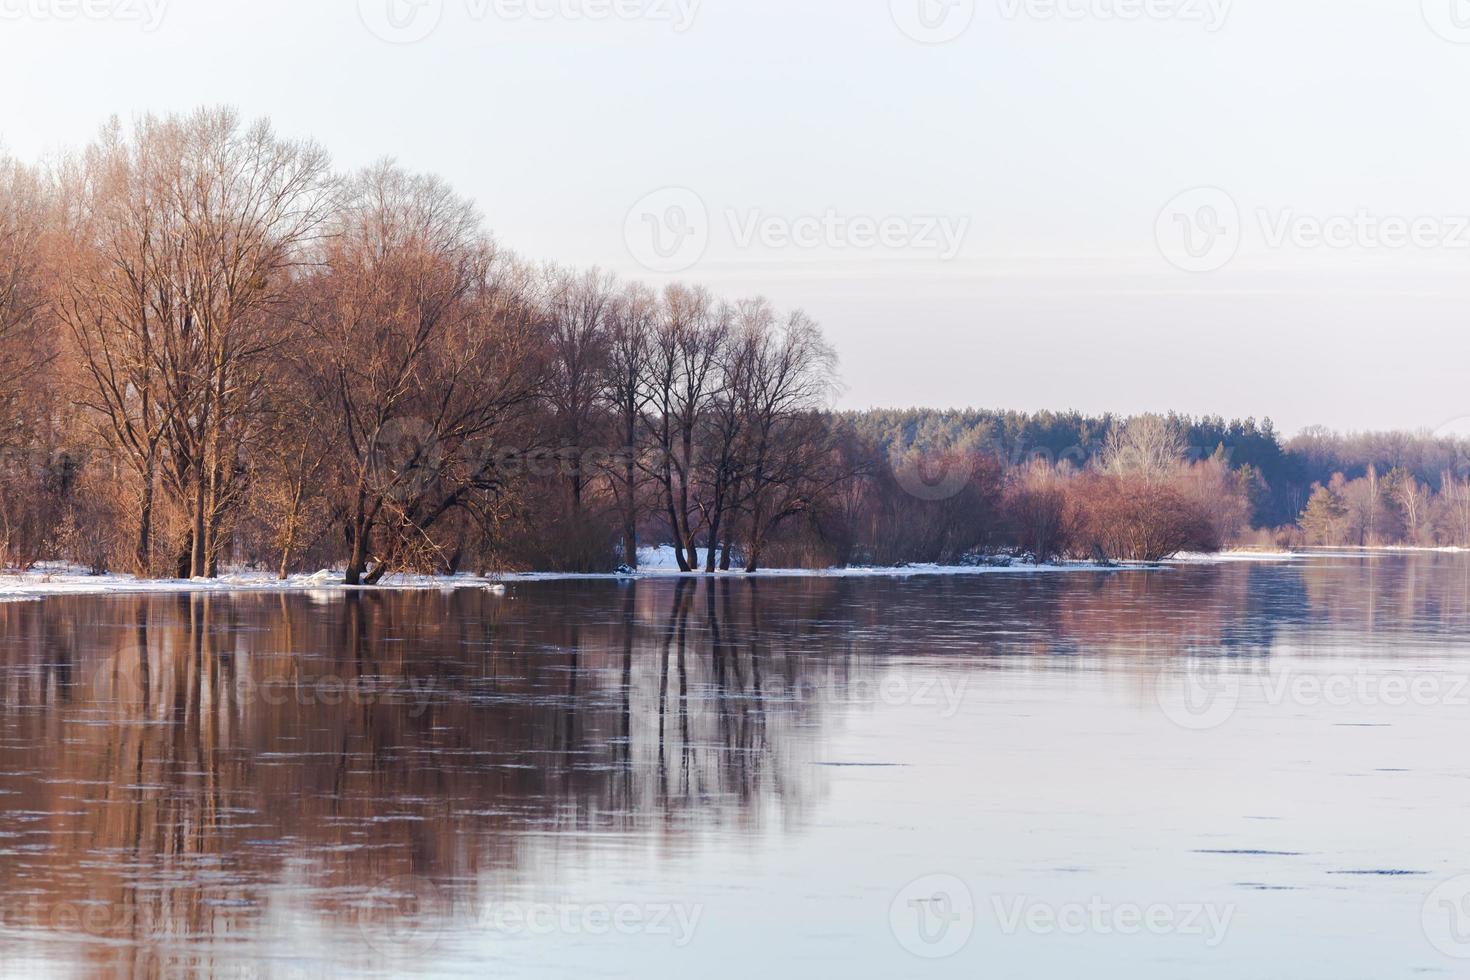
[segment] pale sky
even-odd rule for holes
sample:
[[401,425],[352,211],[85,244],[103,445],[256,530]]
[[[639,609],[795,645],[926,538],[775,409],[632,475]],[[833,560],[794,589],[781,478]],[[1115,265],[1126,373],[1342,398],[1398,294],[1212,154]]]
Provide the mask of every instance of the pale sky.
[[1270,415],[1288,433],[1315,422],[1336,427],[1467,428],[1470,400],[1470,4],[1467,0],[247,0],[0,0],[0,143],[26,159],[87,140],[107,116],[225,102],[273,119],[283,134],[318,138],[345,169],[391,154],[413,169],[439,172],[479,204],[500,241],[528,257],[603,267],[654,283],[695,279],[731,295],[759,292],[818,317],[842,355],[843,407],[928,405]]

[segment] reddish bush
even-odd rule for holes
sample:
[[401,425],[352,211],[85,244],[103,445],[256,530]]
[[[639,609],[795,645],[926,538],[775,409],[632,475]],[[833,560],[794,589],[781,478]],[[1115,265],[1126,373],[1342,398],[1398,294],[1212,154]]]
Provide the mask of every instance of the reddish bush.
[[875,475],[866,495],[861,520],[870,551],[859,559],[883,565],[925,562],[950,563],[975,550],[992,545],[999,525],[999,506],[1003,492],[1003,468],[998,460],[983,453],[954,450],[924,454],[911,454]]
[[1014,541],[1039,564],[1049,561],[1066,551],[1073,531],[1069,517],[1068,498],[1068,478],[1048,463],[1038,460],[1011,476],[1003,503],[1003,512]]
[[1188,550],[1215,551],[1221,547],[1221,535],[1204,506],[1176,484],[1137,476],[1121,476],[1093,473],[1073,483],[1071,502],[1078,533],[1076,541],[1086,552],[1112,560],[1159,561]]

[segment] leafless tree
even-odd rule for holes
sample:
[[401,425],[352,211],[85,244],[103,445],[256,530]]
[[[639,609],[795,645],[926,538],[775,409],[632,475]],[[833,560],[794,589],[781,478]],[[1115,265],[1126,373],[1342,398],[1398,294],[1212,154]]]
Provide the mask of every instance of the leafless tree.
[[767,539],[779,524],[813,505],[851,474],[835,464],[827,426],[820,418],[836,388],[836,357],[817,324],[802,312],[792,313],[778,329],[773,315],[761,305],[744,316],[746,358],[750,364],[742,376],[739,400],[746,420],[745,459],[740,471],[741,503],[749,517],[745,567],[751,572],[757,570]]
[[658,298],[645,287],[636,284],[625,287],[610,308],[607,320],[607,339],[602,390],[618,444],[607,461],[608,473],[621,521],[622,562],[630,568],[638,567],[639,525],[646,469],[639,464],[644,420],[649,410],[650,396],[648,383],[652,340],[659,316]]
[[595,269],[582,274],[553,268],[548,273],[547,319],[549,334],[550,362],[545,395],[553,410],[550,437],[558,443],[554,448],[568,475],[573,520],[581,519],[588,480],[593,475],[585,464],[594,445],[600,445],[604,429],[605,388],[609,353],[609,325],[617,297],[617,284],[612,276]]
[[506,257],[498,255],[481,232],[479,213],[436,178],[411,175],[387,161],[367,169],[351,182],[324,249],[322,273],[309,306],[310,355],[322,391],[329,393],[342,505],[350,551],[345,579],[348,584],[372,583],[423,553],[445,557],[430,531],[450,513],[472,505],[474,494],[498,490],[502,478],[492,440],[539,395],[544,368],[535,337],[542,325],[530,301],[530,276]]
[[11,433],[20,427],[27,412],[25,394],[33,377],[54,355],[52,340],[45,328],[45,269],[42,261],[50,206],[49,196],[38,174],[10,158],[0,156],[0,432]]
[[1159,415],[1149,414],[1134,417],[1125,422],[1115,423],[1108,433],[1100,464],[1102,470],[1115,476],[1137,476],[1151,482],[1165,479],[1174,474],[1185,460],[1187,445],[1179,424],[1173,419]]
[[1451,471],[1446,471],[1441,478],[1441,505],[1444,516],[1444,524],[1450,543],[1459,546],[1470,546],[1470,478],[1459,477]]
[[270,358],[288,340],[280,307],[291,290],[303,253],[326,218],[331,181],[326,154],[316,144],[280,139],[265,121],[247,125],[229,108],[177,116],[140,118],[129,135],[113,122],[90,149],[79,177],[83,206],[68,238],[85,272],[73,277],[59,302],[92,383],[92,402],[114,444],[126,449],[144,482],[137,561],[151,565],[153,488],[159,477],[188,518],[186,554],[180,559],[180,572],[194,576],[214,575],[227,526],[245,492],[246,448],[255,436]]
[[701,418],[719,385],[719,362],[728,324],[717,315],[717,303],[705,289],[675,285],[665,290],[660,320],[650,346],[647,386],[650,395],[646,426],[650,435],[653,475],[658,480],[681,571],[691,571],[699,565],[697,536],[702,526],[696,522],[696,494],[697,436]]

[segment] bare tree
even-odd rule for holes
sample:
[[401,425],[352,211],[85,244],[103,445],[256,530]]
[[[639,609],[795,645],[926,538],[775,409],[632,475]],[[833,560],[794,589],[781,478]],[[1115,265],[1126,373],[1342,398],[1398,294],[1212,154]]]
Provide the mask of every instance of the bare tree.
[[1399,510],[1403,523],[1403,534],[1405,542],[1411,545],[1419,545],[1428,543],[1431,501],[1430,491],[1405,469],[1397,469],[1391,472],[1386,480],[1388,494]]
[[581,274],[552,268],[547,274],[549,289],[547,321],[551,356],[545,394],[552,407],[552,430],[549,434],[557,443],[557,455],[563,460],[568,476],[573,520],[581,519],[588,479],[593,475],[584,464],[594,443],[600,443],[603,427],[604,388],[609,345],[608,328],[617,294],[615,278],[596,269]]
[[52,340],[45,328],[45,288],[42,258],[50,204],[44,184],[34,171],[11,159],[0,156],[0,433],[14,433],[27,413],[25,394],[33,375],[53,357]]
[[1186,459],[1187,445],[1180,425],[1173,419],[1161,415],[1145,414],[1113,425],[1109,430],[1100,460],[1100,469],[1115,476],[1136,476],[1151,482],[1163,480],[1175,474]]
[[1441,490],[1442,504],[1446,517],[1445,523],[1452,536],[1452,543],[1458,546],[1470,546],[1470,478],[1459,477],[1453,471],[1447,471],[1442,475]]
[[134,569],[141,574],[154,574],[154,526],[162,447],[170,419],[170,394],[164,382],[159,352],[164,326],[156,321],[157,305],[169,291],[153,255],[164,210],[143,172],[144,146],[128,146],[115,119],[80,160],[62,168],[60,199],[70,205],[59,212],[57,260],[70,271],[55,283],[54,307],[73,341],[83,381],[74,400],[105,446],[124,461],[137,478],[136,525],[132,553]]
[[697,539],[701,526],[695,523],[697,436],[700,420],[719,382],[719,359],[727,325],[716,316],[716,303],[706,290],[675,285],[664,292],[662,316],[652,341],[648,367],[649,412],[646,425],[651,437],[654,477],[659,481],[681,572],[689,572],[699,565]]
[[622,562],[632,569],[638,567],[638,541],[644,469],[638,464],[643,425],[650,402],[648,379],[652,339],[659,315],[657,298],[644,286],[630,284],[616,299],[609,310],[603,394],[616,438],[620,442],[607,462],[609,475],[621,521]]
[[757,570],[766,541],[780,523],[810,507],[849,474],[841,470],[832,472],[828,425],[820,417],[836,387],[835,354],[816,323],[800,311],[790,315],[779,329],[762,303],[745,318],[748,367],[742,377],[740,399],[746,419],[746,464],[742,470],[742,505],[748,514],[749,530],[746,546],[746,571]]
[[153,486],[159,477],[188,518],[186,554],[180,558],[180,572],[194,576],[214,575],[228,523],[244,494],[245,449],[256,434],[270,356],[286,339],[279,307],[291,288],[303,251],[324,221],[330,183],[326,154],[316,144],[283,140],[263,121],[246,126],[232,109],[215,109],[179,116],[139,118],[129,138],[114,121],[91,148],[79,178],[84,210],[71,225],[71,247],[83,270],[63,291],[60,304],[92,383],[91,401],[113,443],[125,450],[144,482],[137,561],[151,565]]
[[321,390],[330,393],[339,483],[350,553],[345,579],[348,584],[372,583],[418,556],[447,558],[429,533],[445,516],[470,505],[476,492],[496,492],[502,476],[491,441],[540,394],[543,367],[535,336],[542,325],[531,304],[529,276],[508,259],[498,255],[482,234],[478,212],[436,178],[411,175],[384,161],[353,179],[324,251],[322,277],[313,287],[309,315],[312,360]]

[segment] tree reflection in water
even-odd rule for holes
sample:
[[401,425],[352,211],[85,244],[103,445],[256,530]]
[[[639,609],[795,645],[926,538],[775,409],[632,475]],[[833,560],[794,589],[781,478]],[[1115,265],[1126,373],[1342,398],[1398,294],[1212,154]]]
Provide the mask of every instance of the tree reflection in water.
[[1277,646],[1340,629],[1371,647],[1461,635],[1470,616],[1470,565],[1454,557],[1347,558],[1292,565],[1223,565],[1166,572],[941,579],[582,582],[523,585],[504,598],[483,592],[73,597],[0,605],[0,882],[7,972],[42,965],[134,975],[210,973],[245,962],[287,935],[340,936],[370,960],[375,951],[354,932],[366,910],[385,919],[463,916],[616,847],[675,862],[716,840],[805,830],[836,778],[824,754],[886,678],[949,671],[978,687],[999,671],[1071,671],[1084,663],[1115,674],[1147,701],[1151,675],[1139,665],[1196,656],[1268,658]]

